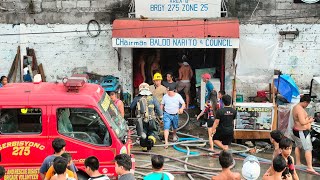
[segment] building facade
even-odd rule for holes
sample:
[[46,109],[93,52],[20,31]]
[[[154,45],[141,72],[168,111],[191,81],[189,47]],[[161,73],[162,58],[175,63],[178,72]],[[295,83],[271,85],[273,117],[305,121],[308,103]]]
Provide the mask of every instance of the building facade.
[[[110,74],[119,77],[125,91],[132,93],[133,53],[131,48],[113,48],[112,43],[112,24],[114,20],[132,16],[134,1],[128,0],[59,0],[0,0],[0,7],[0,75],[7,75],[16,53],[16,48],[20,46],[24,56],[26,46],[35,49],[38,63],[42,63],[48,81],[54,81],[59,80],[74,73],[92,72],[104,75]],[[276,39],[279,43],[278,53],[275,63],[275,68],[293,76],[300,89],[307,88],[313,75],[319,75],[320,63],[320,3],[310,4],[302,3],[296,0],[271,0],[267,1],[253,0],[223,0],[228,16],[238,18],[240,22],[239,30],[240,36],[240,42],[242,37],[250,37],[260,39]],[[224,50],[225,68],[224,86],[227,92],[231,92],[234,69],[233,63],[236,51],[232,49]],[[238,83],[237,88],[238,93],[246,97],[255,95],[257,90],[265,89],[266,85]],[[300,33],[293,39],[287,39],[278,33],[281,31],[296,31]],[[101,32],[98,36],[96,32],[101,28]],[[89,23],[92,19],[94,23]]]

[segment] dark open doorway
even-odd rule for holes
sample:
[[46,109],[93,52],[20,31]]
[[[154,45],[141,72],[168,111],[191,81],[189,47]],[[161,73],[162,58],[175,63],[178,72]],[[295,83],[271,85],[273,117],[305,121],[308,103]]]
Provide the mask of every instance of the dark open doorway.
[[[219,78],[221,83],[220,89],[224,90],[225,63],[225,49],[172,49],[170,48],[156,49],[144,48],[146,49],[137,48],[133,50],[133,72],[135,75],[138,63],[138,59],[142,56],[145,62],[145,68],[146,82],[149,84],[153,84],[152,80],[151,65],[153,63],[159,54],[160,58],[160,65],[161,73],[165,81],[165,74],[168,72],[174,72],[174,77],[178,77],[178,73],[179,67],[178,62],[182,60],[183,55],[186,55],[187,59],[186,61],[188,62],[194,72],[195,72],[195,69],[210,68],[215,68],[216,72],[213,78]],[[196,97],[195,76],[191,81],[191,99],[194,99]]]

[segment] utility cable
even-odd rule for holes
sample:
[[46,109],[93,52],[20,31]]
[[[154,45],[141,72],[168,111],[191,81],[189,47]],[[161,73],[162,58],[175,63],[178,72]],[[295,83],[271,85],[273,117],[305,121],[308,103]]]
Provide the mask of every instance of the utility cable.
[[[187,175],[190,180],[194,180],[191,174],[187,173]],[[186,146],[187,150],[187,155],[190,155],[190,150],[188,146]],[[187,164],[185,164],[184,165],[185,170],[188,170]],[[185,161],[187,163],[189,158],[187,157],[186,156]]]
[[[105,32],[115,30],[125,30],[144,29],[152,29],[163,28],[167,28],[174,27],[172,28],[179,27],[190,27],[195,26],[204,25],[204,23],[200,23],[202,24],[180,25],[157,26],[137,27],[117,28],[110,28],[98,30],[89,30],[92,32],[100,32],[104,31]],[[39,32],[19,33],[10,33],[0,34],[0,36],[11,36],[34,35],[38,35],[51,34],[78,33],[88,33],[88,30],[71,30],[69,31],[64,31],[44,32]],[[277,20],[287,20],[291,19],[308,18],[317,18],[320,16],[311,16],[307,17],[295,17],[281,18],[277,18]],[[235,22],[228,22],[226,18],[226,21],[219,21],[209,22],[205,23],[210,25],[213,24],[232,24]],[[241,23],[250,22],[260,22],[264,20],[253,20],[241,21],[240,19],[240,25]],[[320,18],[314,23],[313,23],[311,27],[318,22],[318,21]]]
[[[201,169],[211,171],[221,171],[221,168],[210,168],[197,165],[187,162],[183,162],[185,161],[169,156],[163,155],[162,156],[166,158],[171,159],[177,162],[184,163],[190,166]],[[150,152],[133,151],[132,151],[131,150],[132,154],[143,155],[158,155],[158,154]]]
[[261,0],[259,0],[256,6],[251,15],[250,20],[252,19],[253,15],[258,7],[258,5],[259,5]]

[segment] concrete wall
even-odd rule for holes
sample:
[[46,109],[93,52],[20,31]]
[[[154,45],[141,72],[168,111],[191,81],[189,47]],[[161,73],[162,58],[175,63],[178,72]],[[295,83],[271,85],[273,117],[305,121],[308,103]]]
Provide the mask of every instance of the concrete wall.
[[242,24],[293,24],[297,23],[310,24],[315,23],[320,15],[320,4],[294,3],[294,0],[232,0],[228,0],[228,9],[230,17],[238,17]]
[[[77,72],[92,72],[104,75],[109,74],[118,76],[124,86],[124,90],[131,92],[132,59],[131,54],[131,49],[123,49],[119,51],[120,55],[120,66],[118,66],[118,56],[117,52],[111,45],[112,25],[113,19],[128,17],[129,5],[132,0],[0,0],[0,75],[7,75],[16,53],[17,46],[21,46],[22,55],[25,55],[25,48],[28,47],[35,49],[38,63],[43,63],[45,72],[47,77],[47,81],[55,81]],[[3,36],[3,34],[14,34],[36,32],[86,31],[89,20],[95,20],[99,22],[103,30],[99,36],[95,38],[88,37],[87,32],[77,33],[44,34],[34,35],[25,35]]]
[[[320,4],[296,4],[291,0],[261,0],[257,7],[258,0],[228,0],[229,17],[238,17],[241,23],[240,28],[240,36],[247,36],[259,38],[274,38],[281,41],[275,67],[286,73],[292,74],[301,89],[308,86],[312,75],[319,75],[319,56],[320,30],[318,18],[320,17]],[[39,63],[43,63],[48,81],[54,81],[78,71],[86,71],[104,74],[113,74],[120,77],[126,89],[131,92],[132,58],[131,49],[121,49],[120,69],[118,69],[118,54],[111,46],[111,31],[106,31],[96,38],[91,38],[85,33],[52,34],[13,36],[0,36],[0,75],[7,74],[14,58],[17,46],[34,48],[36,52]],[[63,31],[70,30],[86,30],[88,22],[93,19],[101,23],[104,29],[110,29],[114,19],[128,17],[131,0],[0,0],[0,35],[10,33]],[[226,50],[226,85],[227,91],[231,90],[231,78],[233,74],[233,50]],[[300,32],[298,38],[293,41],[282,40],[277,33],[281,30],[290,30],[298,28]],[[238,92],[250,96],[254,96],[257,89],[262,89],[266,86],[256,85],[252,88],[247,85],[238,85]]]
[[[275,64],[275,68],[280,70],[284,73],[290,74],[293,77],[300,89],[306,89],[310,84],[311,78],[315,75],[319,76],[320,62],[320,4],[293,3],[293,0],[269,0],[265,1],[251,0],[228,0],[227,4],[228,6],[229,17],[238,17],[240,21],[240,38],[248,37],[267,40],[272,39],[279,42],[279,48]],[[243,94],[245,99],[250,96],[256,96],[257,90],[268,90],[268,84],[260,83],[250,84],[237,81],[237,93]],[[293,41],[285,40],[279,35],[279,31],[297,30],[298,29],[300,33],[298,37]],[[231,85],[231,81],[227,75],[234,71],[234,67],[231,66],[233,62],[232,54],[230,51],[226,56],[226,83]],[[231,91],[230,86],[226,85],[227,91]]]
[[30,24],[53,24],[57,23],[62,24],[83,24],[88,22],[89,20],[94,19],[101,23],[108,24],[112,23],[114,19],[122,17],[128,17],[129,3],[130,5],[131,0],[0,0],[0,23],[15,24],[23,24],[21,23]]
[[[276,60],[275,61],[275,68],[280,70],[286,74],[290,74],[296,82],[300,89],[305,89],[309,87],[311,80],[313,76],[320,76],[320,24],[284,24],[280,25],[270,24],[259,25],[253,24],[246,24],[240,26],[240,37],[248,37],[267,40],[274,39],[275,41],[279,41],[279,47]],[[237,93],[246,95],[245,97],[251,96],[255,96],[257,90],[269,89],[267,84],[255,84],[237,83]],[[300,34],[297,38],[292,41],[284,39],[283,37],[279,35],[279,31],[297,30],[298,29]]]
[[[120,66],[118,66],[118,55],[116,50],[111,46],[111,24],[101,25],[101,28],[108,31],[102,31],[98,37],[94,38],[89,37],[86,32],[78,33],[79,32],[51,34],[2,36],[0,39],[0,63],[1,61],[0,72],[1,75],[7,75],[17,50],[17,46],[21,46],[22,53],[26,47],[32,48],[35,50],[38,62],[43,64],[44,70],[46,75],[47,81],[55,81],[61,79],[74,73],[88,72],[92,72],[104,75],[113,75],[121,77],[122,84],[126,85],[123,90],[131,91],[132,58],[130,49],[123,49],[119,51],[120,55]],[[79,31],[86,30],[87,25],[68,25],[64,24],[46,25],[17,25],[13,27],[11,24],[0,24],[0,34],[19,33],[46,32]]]

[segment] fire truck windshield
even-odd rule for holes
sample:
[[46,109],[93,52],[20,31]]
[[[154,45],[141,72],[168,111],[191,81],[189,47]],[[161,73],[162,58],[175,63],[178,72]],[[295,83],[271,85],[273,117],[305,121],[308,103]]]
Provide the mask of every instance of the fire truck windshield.
[[121,115],[119,111],[106,92],[103,96],[99,103],[99,105],[102,110],[102,111],[112,128],[113,129],[120,140],[123,140],[127,134],[128,128],[127,124],[125,120]]

